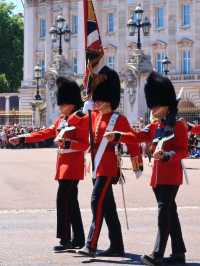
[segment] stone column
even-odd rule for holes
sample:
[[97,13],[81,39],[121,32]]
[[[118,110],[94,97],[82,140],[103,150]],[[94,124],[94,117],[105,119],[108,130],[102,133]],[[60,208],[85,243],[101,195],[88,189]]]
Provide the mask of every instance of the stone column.
[[35,35],[34,28],[36,15],[35,14],[35,8],[33,5],[33,1],[29,0],[26,0],[25,2],[24,25],[24,77],[24,81],[32,81],[33,77],[34,56],[35,51],[34,46],[36,37]]
[[[5,113],[8,114],[10,110],[9,101],[9,97],[7,94],[5,97]],[[8,124],[9,122],[9,117],[10,116],[6,115],[5,124]]]
[[47,3],[49,4],[46,4],[46,31],[45,46],[45,70],[47,70],[49,65],[50,65],[52,53],[52,42],[50,34],[49,33],[48,34],[49,30],[54,23],[52,20],[52,8],[51,3]]
[[130,123],[133,124],[137,121],[139,117],[141,117],[145,118],[145,114],[147,113],[147,108],[145,100],[144,91],[144,86],[147,75],[152,69],[151,61],[150,60],[150,56],[145,55],[142,50],[135,49],[133,56],[129,59],[129,61],[127,65],[125,86],[124,95],[124,106],[126,106],[126,111],[125,115],[127,116]]
[[84,45],[84,19],[83,2],[81,1],[79,2],[78,3],[78,59],[78,74],[83,74],[85,66],[85,53],[83,51],[85,50]]
[[40,108],[43,103],[43,100],[34,100],[31,102],[32,110],[33,110],[32,125],[34,127],[40,128],[41,124],[40,117]]

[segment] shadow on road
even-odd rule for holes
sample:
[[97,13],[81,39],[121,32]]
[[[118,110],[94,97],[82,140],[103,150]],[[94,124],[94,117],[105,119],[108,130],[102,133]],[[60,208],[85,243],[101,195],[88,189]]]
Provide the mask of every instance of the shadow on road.
[[[94,263],[104,263],[108,264],[123,265],[145,265],[143,264],[142,264],[140,260],[140,256],[138,255],[132,254],[132,256],[131,258],[127,260],[128,259],[120,260],[113,260],[105,259],[93,258],[86,260],[82,261],[83,264]],[[184,265],[191,266],[200,266],[200,263],[188,263]]]
[[[97,257],[93,258],[88,258],[83,255],[79,254],[78,254],[76,250],[64,250],[66,251],[54,252],[57,253],[76,253],[76,255],[72,257],[80,258],[84,258],[86,259],[81,262],[84,264],[95,263],[99,263],[121,265],[144,265],[140,260],[140,256],[142,255],[130,253],[126,253],[124,257],[120,261],[120,258],[115,260],[114,257],[110,257],[106,258],[107,257],[101,257],[97,255]],[[184,265],[191,266],[200,266],[200,263],[196,262],[189,262]]]
[[87,259],[85,260],[81,262],[85,264],[90,263],[104,263],[108,264],[123,265],[142,265],[141,261],[140,260],[140,255],[136,254],[128,253],[126,253],[122,260],[118,259],[118,260],[116,259],[115,261],[114,257],[110,257],[107,259],[102,257],[98,257],[94,258]]

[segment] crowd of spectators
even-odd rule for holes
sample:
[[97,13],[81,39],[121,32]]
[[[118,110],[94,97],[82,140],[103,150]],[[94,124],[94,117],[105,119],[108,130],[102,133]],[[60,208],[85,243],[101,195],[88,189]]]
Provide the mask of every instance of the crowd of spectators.
[[[13,124],[15,125],[10,125],[0,126],[0,148],[38,148],[49,147],[53,147],[54,145],[53,139],[43,141],[43,142],[28,144],[20,144],[14,147],[8,142],[9,138],[17,136],[17,135],[26,134],[41,130],[42,128],[25,127],[18,124]],[[190,130],[188,130],[189,144],[189,158],[200,158],[200,135],[195,135],[191,134]],[[141,117],[133,127],[135,131],[143,129],[145,126],[145,122],[143,118]],[[148,158],[149,157],[150,157],[148,150],[149,146],[145,145],[144,152]],[[123,144],[122,150],[123,148],[123,153],[127,153],[126,146],[125,148]]]
[[9,142],[9,138],[24,134],[26,134],[41,130],[42,128],[25,127],[18,124],[13,124],[15,125],[10,125],[0,126],[0,148],[2,149],[24,148],[35,148],[52,147],[53,145],[53,140],[46,140],[38,143],[26,144],[20,144],[16,146],[11,145]]
[[189,158],[200,158],[200,135],[196,135],[190,134],[189,139]]

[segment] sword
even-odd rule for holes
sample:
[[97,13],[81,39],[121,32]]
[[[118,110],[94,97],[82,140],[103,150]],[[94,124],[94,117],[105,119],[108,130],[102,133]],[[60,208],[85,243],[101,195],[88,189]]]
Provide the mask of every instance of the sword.
[[[183,160],[181,160],[181,164],[183,171],[185,179],[187,185],[189,185],[189,180],[186,168],[184,164]],[[181,95],[182,97],[184,87],[181,87],[181,88],[178,94],[177,99],[178,103],[181,99]],[[188,125],[193,127],[194,125],[188,122]]]
[[127,230],[129,230],[128,215],[127,210],[125,196],[124,187],[125,179],[122,171],[121,164],[122,166],[122,161],[119,150],[119,145],[117,145],[116,147],[115,145],[115,149],[117,156],[118,164],[120,176],[119,178],[119,182],[121,186],[122,196],[123,201],[123,205],[125,217],[126,224]]

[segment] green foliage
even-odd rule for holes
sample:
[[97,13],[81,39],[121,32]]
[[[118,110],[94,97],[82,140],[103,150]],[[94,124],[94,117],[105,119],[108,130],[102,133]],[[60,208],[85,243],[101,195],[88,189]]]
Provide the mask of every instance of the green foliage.
[[4,0],[0,0],[0,74],[5,73],[9,86],[9,91],[12,92],[17,91],[20,85],[23,75],[23,29],[23,19],[19,16],[13,14],[14,4],[7,4]]
[[4,74],[0,74],[0,92],[9,92],[9,84],[6,78],[6,75]]

